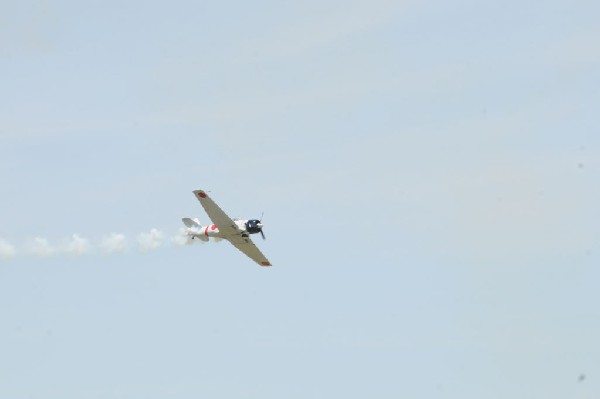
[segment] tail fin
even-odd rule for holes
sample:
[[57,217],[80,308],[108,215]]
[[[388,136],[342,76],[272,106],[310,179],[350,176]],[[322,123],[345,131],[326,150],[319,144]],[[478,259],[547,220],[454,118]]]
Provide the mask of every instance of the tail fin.
[[191,219],[193,218],[182,218],[183,223],[188,227],[190,228],[195,227],[199,228],[202,227],[200,222],[197,218]]

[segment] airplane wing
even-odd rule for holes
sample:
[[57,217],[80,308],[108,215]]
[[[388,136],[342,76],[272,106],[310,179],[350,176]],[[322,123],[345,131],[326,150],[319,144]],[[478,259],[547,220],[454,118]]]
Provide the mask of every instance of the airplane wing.
[[261,252],[252,241],[249,237],[242,237],[240,233],[239,235],[233,236],[228,239],[236,248],[249,257],[257,263],[262,266],[271,266],[271,264],[265,256]]
[[194,194],[201,204],[212,221],[223,235],[227,236],[233,234],[238,234],[239,230],[233,220],[202,190],[193,190]]
[[249,237],[243,237],[241,232],[235,223],[203,190],[193,190],[194,194],[201,204],[212,221],[227,240],[231,242],[236,248],[262,266],[271,266],[270,262],[259,250]]

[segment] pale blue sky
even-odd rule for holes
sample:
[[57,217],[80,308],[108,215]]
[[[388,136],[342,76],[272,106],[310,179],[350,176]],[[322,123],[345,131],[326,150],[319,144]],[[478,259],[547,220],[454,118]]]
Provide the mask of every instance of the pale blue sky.
[[[600,3],[592,1],[501,2],[479,1],[158,2],[7,1],[0,1],[0,236],[18,251],[12,259],[0,260],[0,398],[122,399],[195,398],[397,398],[580,399],[600,396],[599,202]],[[263,212],[267,241],[255,240],[275,266],[261,269],[225,242],[177,248],[165,244],[158,250],[143,254],[136,248],[135,235],[155,228],[174,235],[184,215],[208,219],[190,191],[205,188],[232,217],[257,217]],[[58,248],[75,233],[90,241],[90,252],[78,257],[62,254],[38,259],[30,253],[33,238],[42,237]],[[127,252],[108,256],[99,249],[101,238],[114,231],[128,236]]]

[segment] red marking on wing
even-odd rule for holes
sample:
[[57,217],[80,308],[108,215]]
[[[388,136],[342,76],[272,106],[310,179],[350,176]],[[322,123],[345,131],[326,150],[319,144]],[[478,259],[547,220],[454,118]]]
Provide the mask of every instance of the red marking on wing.
[[267,261],[265,261],[261,263],[263,266],[271,266],[271,264]]
[[213,231],[217,229],[216,225],[213,224],[211,227],[211,231],[212,229]]
[[202,198],[206,198],[207,197],[206,193],[202,192],[199,192],[198,195],[198,197]]

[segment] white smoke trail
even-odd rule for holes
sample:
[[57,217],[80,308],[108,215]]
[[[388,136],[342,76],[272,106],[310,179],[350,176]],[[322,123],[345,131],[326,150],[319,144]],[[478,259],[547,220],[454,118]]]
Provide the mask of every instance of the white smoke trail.
[[76,234],[73,234],[71,241],[67,243],[66,248],[66,252],[72,255],[79,256],[84,254],[88,252],[90,248],[90,245],[87,239],[85,239]]
[[125,235],[118,233],[112,233],[109,235],[104,237],[101,242],[100,247],[103,249],[105,253],[112,254],[118,253],[122,252],[126,250],[127,242]]
[[[172,237],[171,238],[171,243],[177,247],[182,247],[193,244],[194,242],[188,234],[187,234],[189,230],[188,228],[181,228],[178,234]],[[200,242],[202,241],[200,240],[196,240]]]
[[5,239],[0,239],[0,258],[5,260],[10,259],[15,257],[17,253],[15,248],[12,244],[7,241],[3,240]]
[[47,239],[40,237],[36,237],[30,245],[28,250],[34,255],[40,257],[48,257],[54,255],[56,251],[55,248],[50,245]]
[[142,252],[146,252],[154,250],[161,246],[164,235],[161,231],[153,228],[148,232],[143,233],[139,234],[138,239],[139,248]]
[[[125,234],[114,232],[103,236],[97,241],[87,239],[78,234],[73,234],[60,245],[53,245],[46,237],[36,237],[27,242],[22,246],[16,246],[7,240],[0,238],[0,261],[12,259],[22,255],[31,255],[42,258],[54,256],[79,256],[96,253],[103,253],[107,255],[113,255],[125,252],[130,248],[129,240]],[[201,240],[192,240],[188,234],[192,232],[187,228],[183,228],[173,235],[166,235],[160,230],[154,228],[133,236],[133,240],[141,253],[145,253],[162,248],[182,248],[197,243],[205,243]],[[217,242],[222,240],[217,238],[210,239]]]

